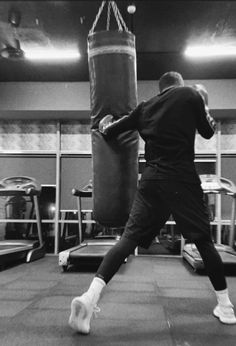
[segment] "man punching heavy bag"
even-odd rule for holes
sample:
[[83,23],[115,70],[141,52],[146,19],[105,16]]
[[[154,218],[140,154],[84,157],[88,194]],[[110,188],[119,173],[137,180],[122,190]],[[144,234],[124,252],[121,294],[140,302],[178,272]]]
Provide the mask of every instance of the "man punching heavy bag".
[[[119,27],[119,31],[110,31],[110,30],[95,32],[93,30],[89,33],[88,40],[88,55],[90,82],[91,114],[92,155],[93,173],[93,205],[94,219],[101,224],[109,227],[121,227],[126,223],[137,186],[138,170],[138,133],[133,131],[128,131],[109,141],[106,141],[98,129],[99,123],[107,114],[112,114],[116,120],[122,117],[136,107],[137,103],[136,53],[135,50],[135,36],[127,30],[120,30],[121,26],[120,14],[116,17]],[[109,2],[114,6],[114,2]]]

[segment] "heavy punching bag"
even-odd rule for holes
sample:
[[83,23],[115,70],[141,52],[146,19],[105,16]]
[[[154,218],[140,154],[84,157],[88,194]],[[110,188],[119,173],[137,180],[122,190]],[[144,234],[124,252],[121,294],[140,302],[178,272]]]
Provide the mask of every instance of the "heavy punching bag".
[[120,227],[124,226],[128,218],[135,192],[137,187],[138,171],[138,133],[135,131],[127,131],[114,138],[107,140],[98,130],[99,121],[108,114],[112,114],[115,119],[119,119],[135,108],[137,104],[137,88],[136,65],[135,36],[125,28],[121,26],[125,24],[114,1],[107,5],[113,8],[119,28],[119,31],[108,30],[96,32],[91,29],[88,38],[88,55],[90,82],[91,108],[92,163],[93,167],[93,207],[94,219],[102,225],[110,227]]

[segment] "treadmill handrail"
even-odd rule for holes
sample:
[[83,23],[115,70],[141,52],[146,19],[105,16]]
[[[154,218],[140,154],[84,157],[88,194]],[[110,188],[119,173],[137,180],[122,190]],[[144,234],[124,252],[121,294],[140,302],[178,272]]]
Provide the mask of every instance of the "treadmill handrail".
[[86,190],[72,189],[72,194],[77,197],[92,197],[92,190]]
[[[222,177],[220,179],[224,186],[223,187],[228,193],[229,194],[235,196],[236,196],[236,188],[235,184],[230,180]],[[230,187],[229,187],[225,184],[229,184]]]
[[0,191],[7,191],[7,192],[11,191],[15,194],[18,192],[25,193],[26,195],[33,194],[40,194],[41,190],[41,186],[36,179],[28,176],[10,176],[12,177],[7,177],[1,180],[0,181]]
[[200,175],[201,183],[203,190],[204,193],[225,194],[235,197],[236,197],[236,187],[234,183],[231,180],[221,177],[220,178],[216,175],[211,174],[209,175],[205,174],[207,175]]
[[15,244],[13,246],[13,247],[5,249],[0,249],[0,256],[7,254],[14,253],[16,253],[32,249],[34,248],[34,244],[33,243],[31,244],[19,246],[18,244],[18,246],[14,246]]
[[33,188],[24,189],[20,189],[4,188],[0,188],[0,196],[9,196],[18,195],[27,196],[40,195],[40,191]]

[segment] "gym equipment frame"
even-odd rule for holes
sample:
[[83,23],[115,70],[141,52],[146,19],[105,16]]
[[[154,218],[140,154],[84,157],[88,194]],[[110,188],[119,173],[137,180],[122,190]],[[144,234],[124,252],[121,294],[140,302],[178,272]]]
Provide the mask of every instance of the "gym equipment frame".
[[[232,198],[232,202],[231,217],[229,231],[229,237],[228,246],[220,243],[214,244],[221,257],[224,264],[227,265],[236,265],[236,251],[234,250],[235,234],[235,225],[236,203],[236,188],[235,184],[231,181],[227,179],[223,178],[219,178],[215,175],[200,175],[203,191],[206,194],[218,194],[230,196]],[[195,245],[193,244],[184,244],[182,254],[184,259],[192,266],[195,271],[199,270],[204,269],[204,265],[201,257]]]
[[79,244],[76,246],[69,249],[63,251],[59,253],[59,265],[62,266],[63,271],[67,271],[69,265],[75,265],[93,263],[99,263],[110,249],[110,248],[116,244],[119,238],[118,236],[104,236],[94,238],[96,239],[87,240],[82,242],[83,237],[82,232],[82,198],[92,198],[92,188],[88,185],[81,190],[73,189],[72,193],[77,199],[78,212],[79,240]]
[[[45,249],[43,241],[41,225],[41,221],[38,198],[41,191],[41,187],[38,182],[34,179],[30,177],[23,176],[21,177],[8,177],[0,181],[0,196],[6,197],[13,196],[31,197],[36,216],[37,230],[37,240],[18,239],[14,239],[4,240],[0,241],[0,267],[4,267],[7,263],[15,261],[25,259],[27,263],[40,258],[45,255]],[[31,220],[19,219],[6,219],[1,219],[0,222],[9,223],[31,223],[35,220]],[[33,214],[32,209],[31,214]]]

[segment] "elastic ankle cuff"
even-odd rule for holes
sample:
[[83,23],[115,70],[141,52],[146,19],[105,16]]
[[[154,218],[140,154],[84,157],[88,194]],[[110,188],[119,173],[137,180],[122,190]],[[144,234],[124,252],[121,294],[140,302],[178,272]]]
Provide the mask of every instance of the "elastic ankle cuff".
[[223,290],[215,291],[216,295],[224,294],[228,294],[228,288],[226,288]]
[[104,287],[106,286],[106,282],[101,278],[96,276],[94,279],[94,280],[98,282]]

